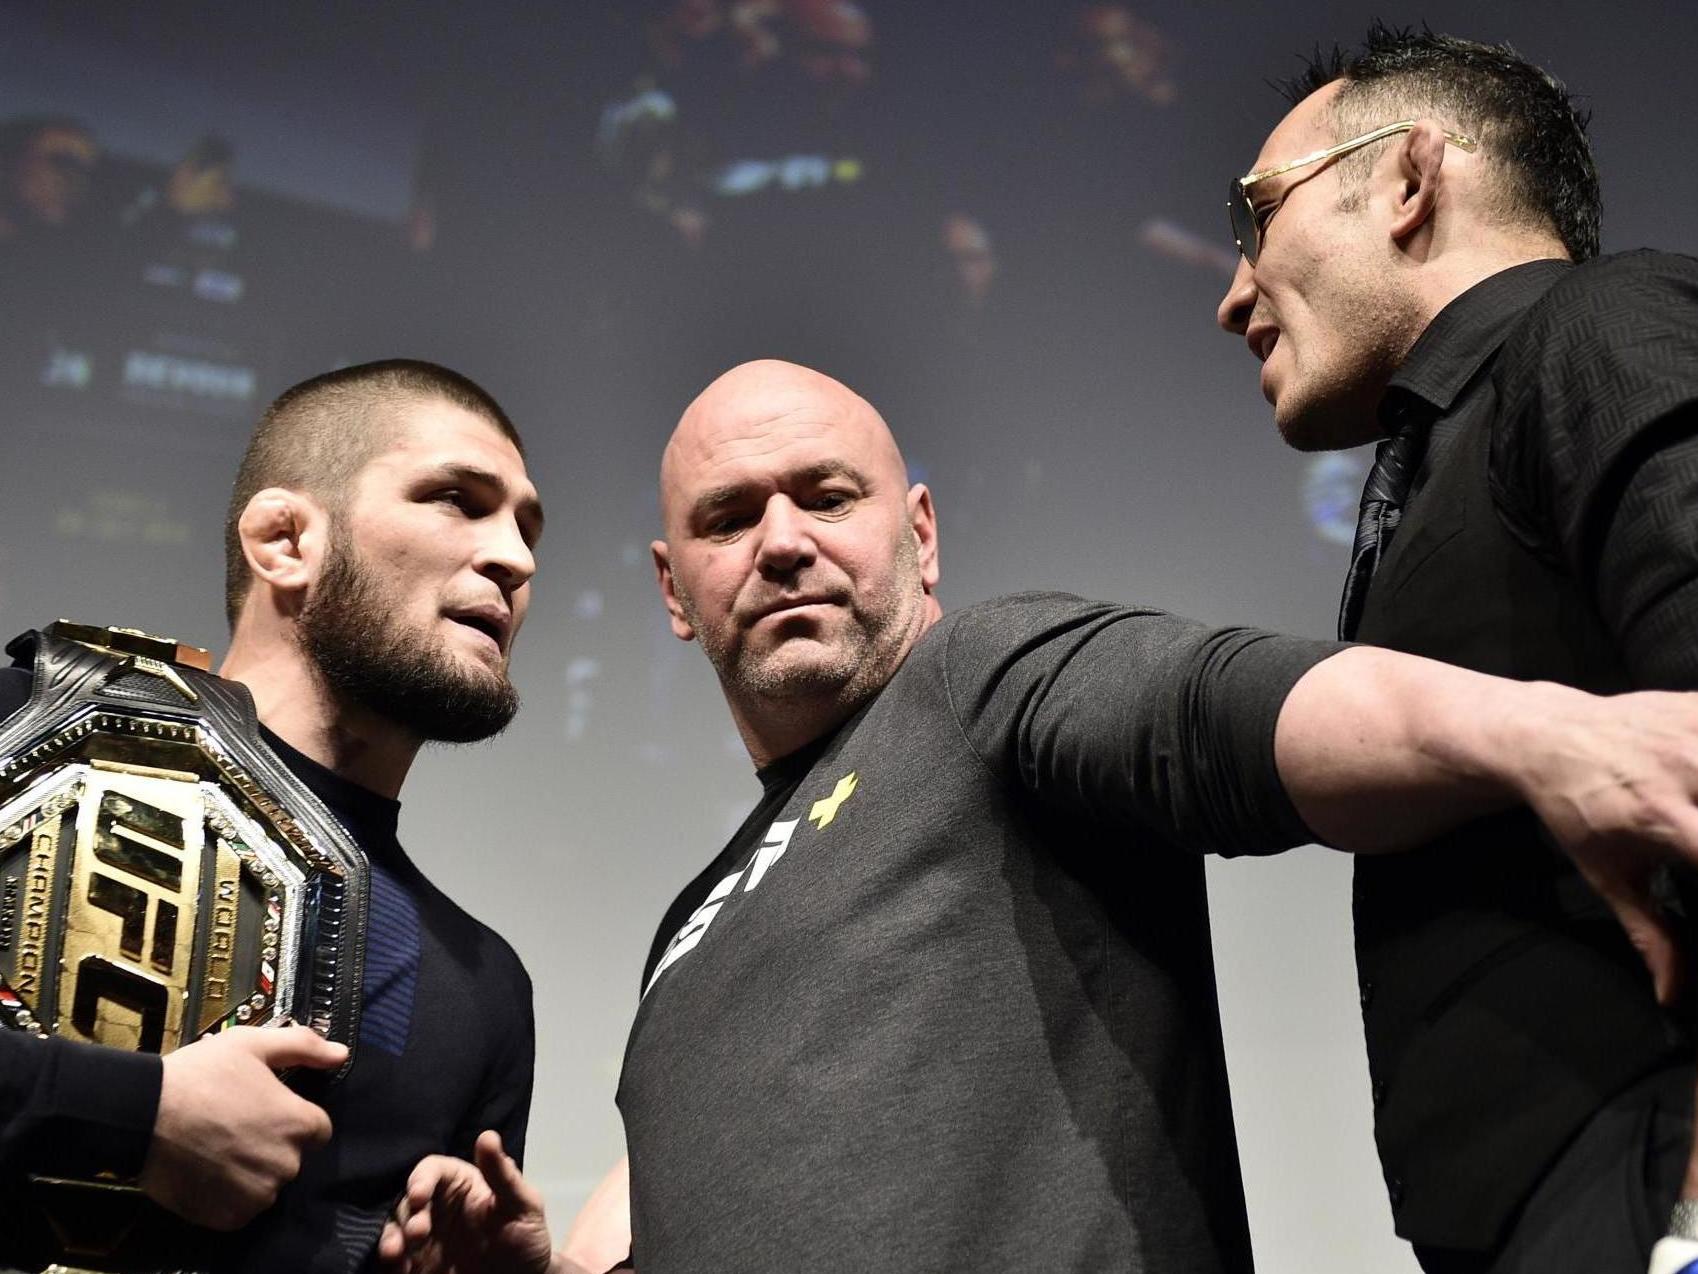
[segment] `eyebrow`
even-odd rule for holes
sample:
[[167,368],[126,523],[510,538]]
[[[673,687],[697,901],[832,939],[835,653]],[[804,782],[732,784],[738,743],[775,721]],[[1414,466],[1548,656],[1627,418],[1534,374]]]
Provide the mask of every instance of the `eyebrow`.
[[[788,483],[814,484],[835,477],[846,477],[865,490],[872,485],[867,475],[860,469],[844,461],[824,461],[786,474],[781,481]],[[692,504],[692,513],[699,517],[736,503],[762,484],[752,482],[724,484],[702,493]]]
[[[506,482],[496,473],[483,467],[462,462],[456,462],[438,466],[420,475],[419,485],[437,485],[443,483],[458,483],[484,485],[505,493],[508,489]],[[533,496],[520,502],[516,510],[520,516],[531,523],[531,538],[539,539],[544,529],[545,515],[539,498]]]

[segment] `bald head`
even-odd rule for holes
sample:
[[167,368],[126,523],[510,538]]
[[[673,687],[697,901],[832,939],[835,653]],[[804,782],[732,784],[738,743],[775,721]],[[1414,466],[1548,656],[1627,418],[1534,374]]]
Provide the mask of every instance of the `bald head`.
[[769,454],[788,439],[832,437],[839,460],[882,482],[906,486],[906,466],[892,434],[875,407],[831,376],[794,363],[770,359],[742,363],[713,380],[686,408],[664,452],[660,473],[662,517],[670,536],[679,516],[689,516],[695,503],[722,498],[726,493],[715,488],[685,492],[700,485],[693,479],[728,462]]
[[734,718],[758,764],[783,755],[832,727],[888,680],[918,637],[938,618],[936,528],[929,494],[922,485],[909,486],[903,459],[883,419],[867,401],[829,376],[783,361],[765,360],[740,365],[716,379],[688,406],[662,457],[661,494],[666,539],[652,545],[660,588],[677,637],[700,641],[725,690]]

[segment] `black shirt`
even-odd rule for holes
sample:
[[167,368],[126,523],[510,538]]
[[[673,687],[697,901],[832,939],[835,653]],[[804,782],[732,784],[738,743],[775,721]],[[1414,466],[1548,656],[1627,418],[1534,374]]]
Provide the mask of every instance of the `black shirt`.
[[631,1164],[634,1265],[649,1274],[691,1271],[1102,1270],[1196,1274],[1248,1271],[1251,1260],[1219,1028],[1200,851],[1267,852],[1310,839],[1276,775],[1273,730],[1290,684],[1339,647],[1035,593],[967,608],[935,624],[873,701],[831,736],[762,772],[763,802],[669,915],[649,964],[618,1090]]
[[[1431,438],[1395,538],[1371,581],[1358,638],[1511,678],[1555,680],[1600,693],[1633,688],[1698,689],[1698,443],[1698,260],[1640,251],[1573,267],[1553,260],[1525,264],[1488,278],[1444,308],[1413,347],[1381,404],[1386,428],[1428,427]],[[1692,1055],[1688,1032],[1656,1009],[1645,972],[1612,918],[1526,811],[1478,821],[1413,854],[1357,860],[1355,904],[1358,958],[1379,1146],[1400,1234],[1425,1245],[1483,1250],[1493,1244],[1552,1158],[1605,1099],[1650,1071]]]
[[[208,1237],[190,1260],[232,1270],[343,1273],[368,1263],[382,1224],[417,1160],[434,1152],[469,1157],[477,1134],[486,1127],[500,1131],[509,1152],[522,1157],[531,1090],[534,1044],[530,981],[512,948],[437,890],[408,858],[396,837],[400,804],[339,777],[262,728],[265,741],[341,822],[368,855],[372,874],[361,1020],[354,1066],[339,1084],[312,1087],[335,1125],[332,1143],[305,1156],[300,1177],[285,1187],[275,1205],[234,1237]],[[133,1177],[145,1157],[158,1100],[160,1059],[56,1038],[45,1040],[0,1031],[0,1174],[113,1171]],[[29,676],[24,669],[0,669],[0,720],[17,709],[28,696]],[[0,1265],[12,1256],[0,1238]]]

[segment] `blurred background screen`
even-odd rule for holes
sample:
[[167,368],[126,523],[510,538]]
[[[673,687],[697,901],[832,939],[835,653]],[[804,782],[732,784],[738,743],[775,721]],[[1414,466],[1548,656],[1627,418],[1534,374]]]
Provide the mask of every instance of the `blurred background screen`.
[[[1604,246],[1698,250],[1698,168],[1686,162],[1698,110],[1691,0],[1624,0],[1601,30],[1596,8],[1510,0],[1487,7],[1441,0],[1402,13],[1327,2],[966,3],[962,0],[494,0],[480,5],[0,5],[0,618],[9,634],[66,615],[221,645],[221,524],[236,463],[258,413],[287,384],[338,365],[399,354],[444,362],[489,387],[521,428],[550,515],[533,608],[514,666],[527,706],[506,737],[473,749],[428,751],[405,795],[402,838],[437,883],[515,943],[536,981],[540,1055],[528,1163],[562,1225],[622,1147],[613,1093],[644,954],[661,913],[759,795],[701,653],[669,636],[649,567],[659,450],[686,401],[721,369],[753,356],[782,356],[828,370],[880,406],[940,511],[945,606],[1043,586],[1316,635],[1330,634],[1366,456],[1292,454],[1278,442],[1245,345],[1214,328],[1213,312],[1235,265],[1223,197],[1286,107],[1272,83],[1301,71],[1304,50],[1360,40],[1371,16],[1512,44],[1566,81],[1589,108],[1606,201]],[[1348,863],[1313,847],[1275,860],[1209,865],[1222,1005],[1258,1265],[1267,1274],[1414,1270],[1391,1225],[1373,1149],[1349,935]]]

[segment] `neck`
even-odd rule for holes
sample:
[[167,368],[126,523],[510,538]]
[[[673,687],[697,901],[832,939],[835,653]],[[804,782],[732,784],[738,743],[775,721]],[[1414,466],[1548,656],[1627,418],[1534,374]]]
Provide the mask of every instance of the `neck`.
[[397,798],[421,742],[363,706],[347,703],[326,684],[321,674],[294,642],[282,637],[265,640],[245,635],[239,630],[218,674],[244,684],[253,697],[260,721],[291,746],[344,779],[390,799]]
[[1427,323],[1453,300],[1487,278],[1510,268],[1538,260],[1568,260],[1569,256],[1560,241],[1542,236],[1532,238],[1492,236],[1483,233],[1475,244],[1461,251],[1454,250],[1429,259],[1422,270],[1422,295]]
[[833,731],[851,716],[861,704],[835,692],[829,695],[788,698],[783,700],[766,700],[757,705],[731,701],[730,708],[734,723],[754,765],[759,769],[795,752]]

